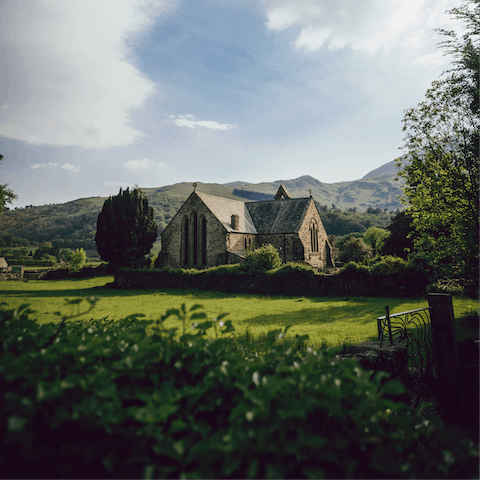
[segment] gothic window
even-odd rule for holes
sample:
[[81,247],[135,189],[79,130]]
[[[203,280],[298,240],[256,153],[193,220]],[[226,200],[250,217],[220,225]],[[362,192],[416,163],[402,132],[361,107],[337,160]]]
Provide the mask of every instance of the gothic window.
[[245,246],[245,250],[247,250],[247,238],[245,238],[244,241]]
[[202,217],[201,220],[201,261],[202,265],[206,265],[207,263],[207,221],[205,217]]
[[198,220],[197,213],[193,211],[192,216],[192,230],[193,228],[192,237],[192,261],[193,265],[197,265],[198,261]]
[[310,227],[310,233],[311,251],[313,252],[317,252],[319,251],[318,244],[318,228],[316,224],[316,222],[312,222],[311,226]]
[[182,224],[182,251],[183,261],[184,265],[188,265],[189,257],[189,221],[187,217],[184,217]]

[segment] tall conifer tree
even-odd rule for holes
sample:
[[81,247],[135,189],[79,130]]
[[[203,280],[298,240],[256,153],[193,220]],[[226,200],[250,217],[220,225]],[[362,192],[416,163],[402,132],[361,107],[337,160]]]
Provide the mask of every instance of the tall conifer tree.
[[137,267],[142,265],[144,258],[150,251],[157,237],[158,228],[155,222],[153,209],[148,204],[148,200],[139,187],[132,190],[120,188],[119,194],[108,198],[105,202],[97,220],[97,228],[95,239],[97,250],[101,258],[114,266],[124,266]]

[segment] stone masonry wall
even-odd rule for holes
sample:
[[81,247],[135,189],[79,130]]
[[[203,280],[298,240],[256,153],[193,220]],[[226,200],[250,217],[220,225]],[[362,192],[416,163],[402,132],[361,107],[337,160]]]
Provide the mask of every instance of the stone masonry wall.
[[[225,263],[226,259],[226,230],[220,222],[203,203],[195,193],[193,192],[162,234],[162,251],[165,264],[169,265],[175,268],[185,267],[182,249],[182,223],[186,215],[189,220],[189,232],[190,242],[188,267],[209,267],[219,265]],[[198,237],[200,240],[201,234],[201,226],[200,221],[203,216],[207,221],[207,242],[206,246],[207,252],[207,264],[201,265],[201,249],[199,248],[197,263],[193,265],[193,252],[192,248],[193,238],[193,225],[191,221],[191,214],[194,210],[197,214],[198,222]],[[164,255],[168,252],[168,256]]]
[[280,255],[281,260],[285,263],[291,261],[300,261],[304,259],[303,246],[299,239],[297,234],[288,233],[286,234],[259,234],[257,237],[257,247],[260,247],[265,244],[270,244],[276,248]]
[[21,273],[19,272],[13,272],[7,271],[9,272],[0,272],[0,281],[8,280],[12,280],[21,279]]
[[[322,270],[327,267],[327,245],[328,237],[314,202],[312,197],[303,222],[299,232],[299,237],[304,247],[304,261],[308,262],[313,267]],[[315,219],[318,230],[318,252],[313,252],[311,247],[310,226]]]

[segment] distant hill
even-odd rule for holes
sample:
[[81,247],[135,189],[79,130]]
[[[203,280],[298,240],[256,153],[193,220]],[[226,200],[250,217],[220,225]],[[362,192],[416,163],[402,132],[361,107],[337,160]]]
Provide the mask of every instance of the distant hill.
[[[367,174],[360,180],[327,184],[307,175],[294,179],[254,184],[240,181],[223,184],[215,184],[197,182],[197,190],[205,193],[243,201],[272,199],[282,182],[293,198],[310,197],[310,191],[318,206],[323,208],[326,229],[329,234],[341,235],[355,231],[363,231],[371,225],[386,226],[390,217],[386,214],[381,219],[378,214],[404,208],[398,198],[402,194],[399,182],[395,181],[395,172],[390,174],[392,161]],[[106,198],[102,197],[92,197],[72,201],[63,204],[36,206],[6,212],[0,218],[0,231],[37,242],[48,241],[67,247],[83,247],[89,249],[95,249],[94,239],[96,228],[96,220]],[[193,190],[192,184],[187,181],[163,187],[143,189],[153,209],[160,233],[167,225]],[[347,211],[356,219],[338,221],[339,209]],[[375,220],[361,220],[359,214],[368,210],[376,214]]]
[[396,166],[395,165],[395,160],[390,162],[389,162],[374,170],[366,174],[363,178],[364,179],[372,178],[375,177],[383,175],[395,176],[396,175],[398,170]]

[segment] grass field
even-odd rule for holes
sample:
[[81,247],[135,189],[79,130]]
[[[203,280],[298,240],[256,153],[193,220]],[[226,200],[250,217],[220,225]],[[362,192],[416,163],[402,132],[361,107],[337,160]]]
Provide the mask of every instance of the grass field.
[[[389,305],[391,314],[428,306],[426,299],[415,299],[348,297],[335,298],[319,297],[311,298],[258,296],[249,294],[225,294],[218,292],[171,290],[119,290],[108,288],[108,283],[113,282],[113,277],[98,277],[84,279],[45,281],[0,281],[0,303],[5,302],[10,309],[27,303],[36,313],[32,316],[41,322],[59,321],[53,312],[60,311],[64,314],[76,314],[73,306],[66,306],[65,299],[70,299],[95,296],[101,297],[93,311],[79,319],[101,318],[118,319],[134,314],[143,314],[148,319],[157,319],[165,311],[171,308],[178,308],[185,302],[187,309],[196,304],[202,305],[210,319],[221,313],[229,313],[226,319],[230,319],[238,332],[243,334],[247,329],[253,336],[262,336],[270,330],[291,325],[288,335],[292,336],[308,334],[312,345],[317,346],[326,343],[331,346],[357,343],[376,338],[377,333],[376,318],[385,314],[385,306]],[[453,302],[459,338],[478,337],[478,321],[472,321],[472,312],[478,312],[478,300],[454,297]],[[167,328],[180,327],[180,321],[171,317],[166,324]]]

